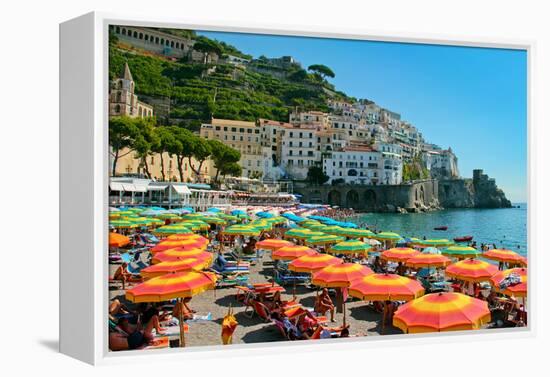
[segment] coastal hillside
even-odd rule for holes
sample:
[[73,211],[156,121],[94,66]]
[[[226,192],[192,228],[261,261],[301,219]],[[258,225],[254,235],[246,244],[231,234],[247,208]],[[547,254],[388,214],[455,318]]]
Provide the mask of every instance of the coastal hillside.
[[201,123],[209,121],[211,117],[229,119],[253,121],[259,118],[288,121],[289,112],[296,107],[305,110],[313,110],[328,111],[327,102],[328,98],[349,99],[344,93],[339,92],[327,81],[322,73],[308,72],[298,64],[290,64],[286,66],[270,66],[265,57],[261,57],[246,66],[231,64],[224,58],[228,55],[244,58],[252,57],[225,43],[216,41],[184,31],[173,31],[178,33],[186,32],[185,36],[210,47],[212,52],[218,53],[220,57],[217,62],[204,64],[181,59],[169,58],[136,48],[118,41],[116,37],[111,37],[109,69],[110,79],[120,75],[126,61],[131,68],[136,87],[134,92],[142,98],[151,98],[152,102],[165,101],[165,112],[156,112],[160,122],[181,125],[196,131]]

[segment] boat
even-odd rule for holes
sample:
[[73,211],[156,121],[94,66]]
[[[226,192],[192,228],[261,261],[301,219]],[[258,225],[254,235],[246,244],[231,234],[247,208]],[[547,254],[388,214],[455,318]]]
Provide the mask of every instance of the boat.
[[449,228],[446,226],[437,226],[439,227],[435,227],[434,230],[445,231]]
[[462,242],[468,242],[472,240],[473,238],[473,236],[463,236],[461,237],[457,237],[453,239],[454,241],[459,243]]

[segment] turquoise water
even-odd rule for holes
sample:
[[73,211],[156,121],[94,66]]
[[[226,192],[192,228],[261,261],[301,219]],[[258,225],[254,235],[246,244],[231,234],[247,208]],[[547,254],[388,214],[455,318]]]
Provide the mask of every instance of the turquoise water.
[[[360,215],[354,222],[359,223],[365,223],[372,229],[383,231],[392,231],[408,237],[445,238],[451,239],[460,236],[473,235],[478,247],[483,243],[495,244],[499,247],[511,249],[525,256],[527,255],[527,205],[523,203],[517,203],[521,208],[497,209],[453,209],[417,214],[387,214],[377,213]],[[439,226],[448,226],[448,231],[435,231],[433,228]]]

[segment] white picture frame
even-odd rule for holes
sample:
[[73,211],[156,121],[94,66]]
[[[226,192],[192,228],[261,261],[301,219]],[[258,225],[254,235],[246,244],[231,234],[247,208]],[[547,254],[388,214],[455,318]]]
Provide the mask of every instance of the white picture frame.
[[[528,126],[529,156],[534,155],[534,134],[531,122],[532,106],[532,56],[535,46],[533,41],[497,40],[479,38],[463,40],[442,36],[409,35],[378,32],[367,33],[357,29],[325,29],[292,27],[279,25],[240,25],[229,23],[204,24],[199,20],[182,20],[174,18],[150,18],[93,12],[60,24],[60,352],[91,364],[127,363],[137,359],[173,359],[227,357],[240,355],[261,354],[274,349],[279,354],[313,351],[318,347],[330,347],[335,350],[353,347],[370,347],[391,346],[414,340],[417,344],[448,342],[472,342],[483,338],[500,339],[535,336],[537,323],[535,301],[527,301],[530,318],[528,327],[512,329],[438,334],[355,338],[341,341],[328,341],[234,345],[230,347],[214,346],[141,352],[109,352],[107,331],[108,279],[107,250],[108,220],[108,28],[110,24],[267,34],[304,36],[466,46],[519,49],[527,51],[528,71]],[[534,205],[528,206],[528,261],[531,266],[529,275],[530,297],[536,297],[537,287],[531,284],[537,277],[536,252],[533,247],[532,221],[534,217]],[[529,204],[533,203],[533,164],[528,157],[528,180]]]

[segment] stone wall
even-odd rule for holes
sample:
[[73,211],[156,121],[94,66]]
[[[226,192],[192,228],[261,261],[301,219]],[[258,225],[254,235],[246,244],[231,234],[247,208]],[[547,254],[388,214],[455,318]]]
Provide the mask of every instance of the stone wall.
[[399,210],[405,210],[409,212],[417,212],[431,210],[439,208],[438,196],[438,182],[435,180],[422,180],[410,184],[394,185],[337,185],[309,186],[296,184],[294,192],[298,194],[302,195],[302,202],[309,203],[325,203],[337,206],[352,208],[361,211],[384,212],[395,212]]
[[474,189],[471,179],[447,179],[439,181],[439,201],[441,206],[445,208],[473,208],[475,204],[474,201]]

